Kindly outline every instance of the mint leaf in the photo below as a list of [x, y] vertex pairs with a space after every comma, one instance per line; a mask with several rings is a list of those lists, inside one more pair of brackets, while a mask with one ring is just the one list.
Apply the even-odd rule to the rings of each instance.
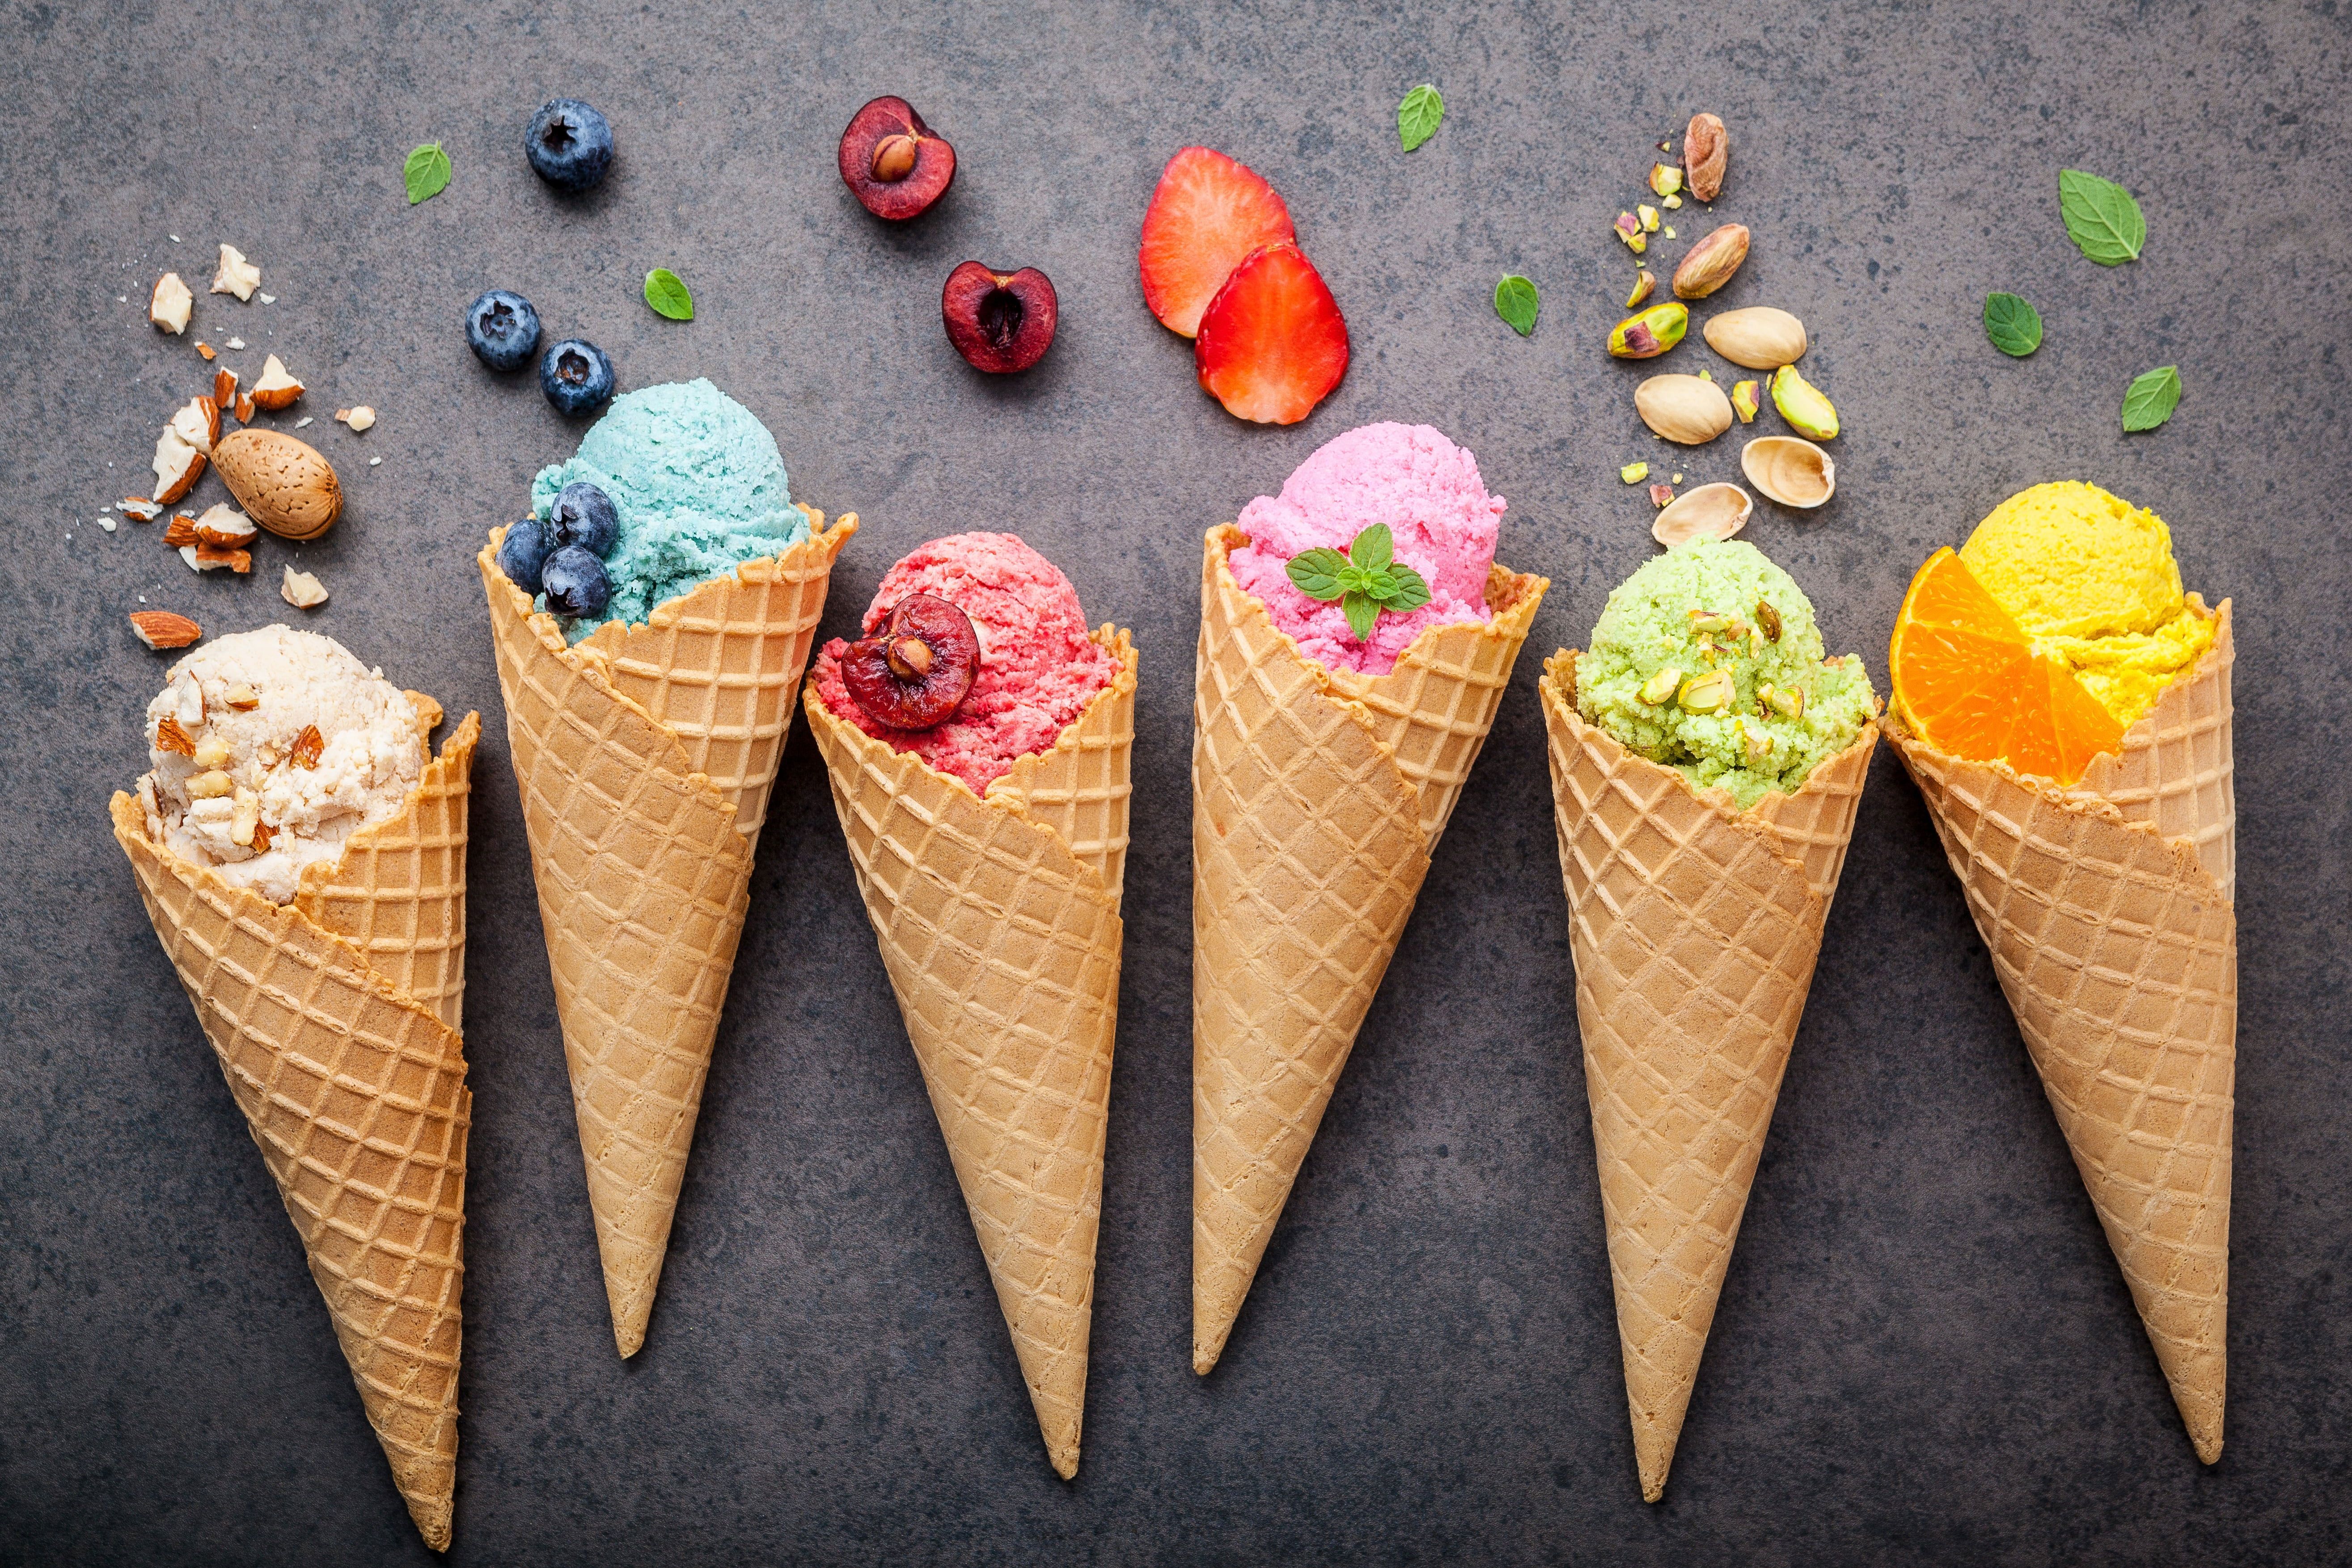
[[1420, 574], [1410, 566], [1399, 564], [1389, 568], [1390, 589], [1382, 600], [1383, 608], [1393, 613], [1407, 613], [1426, 605], [1432, 597], [1430, 587]]
[[2101, 265], [2112, 267], [2138, 258], [2146, 239], [2146, 221], [2137, 203], [2122, 186], [2081, 170], [2062, 170], [2060, 180], [2062, 213], [2069, 236], [2086, 258]]
[[1388, 565], [1392, 558], [1392, 535], [1387, 525], [1375, 523], [1360, 531], [1349, 548], [1347, 556], [1352, 564], [1367, 572], [1376, 572]]
[[656, 268], [647, 273], [644, 287], [644, 296], [649, 306], [658, 314], [674, 321], [691, 321], [694, 314], [693, 300], [687, 288], [678, 276], [667, 268]]
[[1994, 291], [1987, 296], [1983, 309], [1983, 323], [1990, 341], [1999, 351], [2014, 357], [2023, 357], [2035, 352], [2042, 338], [2042, 325], [2037, 311], [2028, 301], [2013, 294]]
[[2121, 412], [2122, 428], [2126, 434], [2156, 429], [2167, 422], [2182, 398], [2183, 385], [2177, 367], [2168, 365], [2143, 373], [2133, 380], [2126, 391]]
[[1409, 153], [1429, 140], [1437, 131], [1444, 116], [1444, 107], [1443, 98], [1433, 85], [1423, 84], [1410, 90], [1400, 103], [1397, 117], [1398, 129], [1403, 152]]
[[1318, 601], [1328, 602], [1340, 598], [1344, 590], [1339, 576], [1349, 565], [1348, 559], [1338, 551], [1318, 548], [1302, 552], [1288, 562], [1286, 570], [1290, 580], [1300, 592]]
[[1536, 322], [1539, 303], [1538, 291], [1530, 280], [1520, 275], [1507, 275], [1497, 283], [1493, 301], [1497, 314], [1523, 337], [1530, 334]]
[[404, 163], [404, 178], [408, 202], [412, 206], [438, 194], [449, 184], [453, 173], [451, 162], [442, 144], [434, 142], [418, 146], [408, 154]]
[[1342, 600], [1343, 612], [1357, 640], [1369, 641], [1374, 630], [1380, 612], [1380, 605], [1368, 594], [1351, 590]]

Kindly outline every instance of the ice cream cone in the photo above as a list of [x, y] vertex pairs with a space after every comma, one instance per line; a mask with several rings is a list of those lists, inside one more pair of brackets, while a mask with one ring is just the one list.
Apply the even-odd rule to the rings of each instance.
[[2006, 766], [1955, 758], [1891, 723], [1890, 739], [1919, 787], [2201, 1461], [2213, 1463], [2222, 1447], [2237, 986], [2236, 926], [2227, 878], [2234, 869], [2228, 600], [2211, 648], [2126, 732], [2121, 759], [2101, 759], [2079, 787], [2060, 791]]
[[772, 558], [751, 562], [656, 608], [645, 626], [603, 627], [575, 647], [495, 564], [501, 529], [480, 553], [508, 724], [577, 1113], [589, 1192], [618, 1350], [625, 1358], [643, 1345], [748, 900], [754, 841], [835, 558], [857, 524], [853, 514], [826, 530], [813, 510], [811, 537]]
[[1210, 531], [1205, 543], [1193, 756], [1194, 919], [1194, 1371], [1206, 1373], [1220, 1355], [1429, 867], [1429, 858], [1487, 731], [1548, 580], [1494, 568], [1486, 595], [1494, 620], [1425, 629], [1385, 677], [1333, 670], [1306, 658], [1234, 579], [1226, 559], [1248, 536], [1228, 524]]
[[[354, 834], [340, 863], [312, 868], [294, 905], [278, 906], [154, 844], [135, 797], [118, 792], [110, 802], [114, 834], [130, 859], [153, 926], [188, 994], [294, 1225], [396, 1485], [426, 1543], [438, 1552], [450, 1546], [457, 1439], [466, 1147], [471, 1104], [455, 1016], [462, 995], [464, 870], [468, 776], [479, 719], [470, 714], [423, 773], [401, 816]], [[437, 1011], [394, 977], [415, 978], [436, 996]]]
[[803, 697], [871, 922], [1016, 1352], [1052, 1465], [1066, 1479], [1078, 1464], [1123, 929], [1118, 910], [1127, 835], [1137, 655], [1127, 635], [1105, 625], [1093, 638], [1119, 659], [1120, 670], [1048, 752], [1023, 757], [981, 797], [960, 781], [835, 718], [813, 688]]
[[1868, 723], [1849, 748], [1821, 763], [1794, 797], [1773, 794], [1743, 813], [1721, 791], [1696, 792], [1680, 773], [1631, 752], [1577, 711], [1575, 649], [1548, 660], [1542, 685], [1561, 864], [1569, 901], [1579, 1018], [1639, 1479], [1646, 1501], [1660, 1500], [1805, 1001], [1878, 731]]

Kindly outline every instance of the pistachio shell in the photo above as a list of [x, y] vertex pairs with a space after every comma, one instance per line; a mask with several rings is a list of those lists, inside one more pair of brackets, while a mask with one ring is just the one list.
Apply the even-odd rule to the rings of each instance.
[[1670, 549], [1701, 536], [1719, 541], [1730, 539], [1741, 530], [1752, 510], [1752, 500], [1745, 490], [1734, 484], [1718, 482], [1695, 488], [1658, 512], [1653, 526], [1654, 538]]
[[1791, 313], [1770, 307], [1749, 307], [1719, 313], [1704, 323], [1704, 340], [1719, 355], [1745, 368], [1771, 371], [1801, 359], [1809, 345], [1804, 323]]
[[1688, 374], [1663, 374], [1648, 378], [1636, 388], [1636, 410], [1646, 426], [1661, 437], [1684, 445], [1700, 445], [1712, 440], [1729, 428], [1733, 419], [1731, 405], [1721, 389], [1710, 380]]
[[215, 447], [212, 462], [243, 510], [264, 529], [281, 537], [301, 541], [315, 538], [328, 531], [339, 518], [342, 502], [339, 481], [329, 461], [305, 442], [280, 432], [247, 427], [224, 437]]
[[1817, 508], [1830, 499], [1835, 489], [1835, 465], [1828, 453], [1807, 440], [1785, 437], [1763, 437], [1748, 442], [1742, 454], [1741, 468], [1751, 483], [1769, 499], [1784, 505], [1802, 509]]

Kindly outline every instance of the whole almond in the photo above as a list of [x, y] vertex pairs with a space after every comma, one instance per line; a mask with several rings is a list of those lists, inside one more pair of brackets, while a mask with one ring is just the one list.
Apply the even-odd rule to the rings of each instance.
[[1711, 441], [1729, 428], [1734, 417], [1730, 405], [1721, 389], [1710, 380], [1688, 374], [1664, 374], [1646, 379], [1635, 389], [1636, 411], [1648, 427], [1669, 441], [1696, 446]]
[[1747, 258], [1750, 238], [1749, 230], [1743, 225], [1732, 224], [1717, 228], [1703, 237], [1686, 253], [1673, 277], [1672, 290], [1678, 299], [1690, 300], [1708, 297], [1727, 283]]
[[1711, 113], [1703, 112], [1694, 116], [1686, 129], [1684, 151], [1685, 181], [1693, 195], [1704, 203], [1712, 203], [1719, 193], [1727, 163], [1727, 138], [1722, 120]]
[[1802, 357], [1809, 344], [1803, 321], [1787, 311], [1769, 307], [1748, 307], [1720, 313], [1706, 321], [1703, 330], [1706, 341], [1717, 353], [1738, 365], [1756, 370], [1776, 370]]
[[327, 459], [306, 443], [281, 432], [247, 427], [222, 439], [213, 453], [213, 463], [244, 510], [261, 527], [281, 537], [298, 540], [314, 539], [331, 528], [340, 516], [342, 500], [338, 479]]

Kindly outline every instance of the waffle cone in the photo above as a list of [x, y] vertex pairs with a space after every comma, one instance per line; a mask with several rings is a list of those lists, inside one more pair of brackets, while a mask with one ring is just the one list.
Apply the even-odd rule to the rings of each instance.
[[754, 844], [835, 558], [857, 524], [849, 515], [827, 530], [813, 511], [811, 538], [657, 606], [645, 626], [604, 627], [575, 647], [495, 564], [501, 529], [480, 553], [509, 731], [577, 1114], [589, 1194], [618, 1351], [629, 1357], [643, 1344], [747, 905]]
[[2074, 790], [1940, 752], [1894, 723], [1889, 735], [1923, 796], [2200, 1460], [2215, 1462], [2222, 1447], [2237, 990], [2236, 922], [2227, 881], [2235, 866], [2229, 675], [2232, 657], [2226, 600], [2216, 641], [2191, 673], [2166, 689], [2156, 709], [2127, 731], [2122, 758], [2106, 758]]
[[1820, 763], [1795, 796], [1773, 794], [1743, 813], [1720, 790], [1695, 791], [1681, 773], [1634, 753], [1581, 717], [1575, 705], [1575, 649], [1550, 658], [1541, 683], [1562, 870], [1569, 901], [1577, 1005], [1639, 1481], [1646, 1501], [1660, 1500], [1805, 1002], [1878, 731], [1869, 723], [1849, 748]]
[[[117, 792], [110, 806], [115, 836], [131, 861], [150, 920], [189, 997], [303, 1246], [370, 1421], [416, 1526], [433, 1550], [450, 1546], [457, 1439], [466, 1152], [471, 1105], [456, 1014], [462, 996], [464, 871], [468, 779], [479, 718], [470, 714], [424, 772], [402, 815], [353, 835], [340, 862], [308, 868], [296, 902], [280, 907], [154, 844], [134, 797]], [[436, 1003], [405, 987], [402, 976], [419, 977]], [[440, 709], [423, 698], [428, 731]]]
[[1247, 536], [1227, 524], [1210, 531], [1205, 541], [1193, 753], [1194, 931], [1193, 1370], [1205, 1374], [1220, 1355], [1425, 877], [1430, 857], [1488, 731], [1548, 580], [1494, 568], [1486, 592], [1493, 620], [1423, 631], [1386, 677], [1332, 670], [1306, 657], [1233, 578], [1226, 558]]
[[1123, 930], [1118, 910], [1128, 826], [1137, 655], [1127, 634], [1104, 626], [1093, 637], [1119, 659], [1120, 670], [1047, 752], [1021, 758], [984, 795], [835, 716], [812, 687], [803, 701], [824, 762], [857, 881], [1022, 1369], [1052, 1466], [1066, 1479], [1075, 1475], [1079, 1457]]

